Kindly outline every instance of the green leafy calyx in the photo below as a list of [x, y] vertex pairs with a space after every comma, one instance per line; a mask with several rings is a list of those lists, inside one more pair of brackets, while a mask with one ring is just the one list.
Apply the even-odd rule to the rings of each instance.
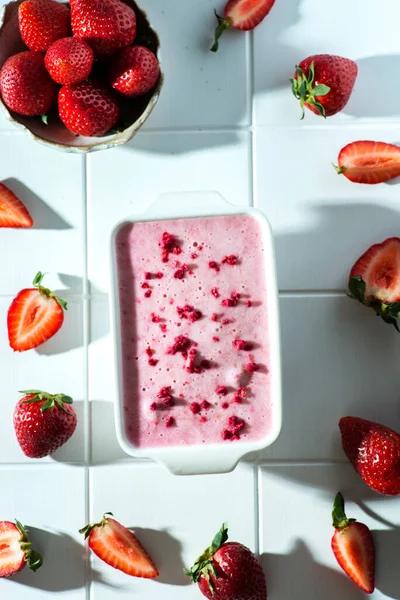
[[107, 523], [108, 521], [107, 516], [113, 516], [113, 513], [109, 512], [105, 512], [103, 516], [102, 520], [99, 522], [88, 524], [79, 530], [79, 533], [84, 535], [84, 539], [86, 540], [89, 536], [93, 529], [97, 527], [104, 527]]
[[223, 523], [222, 527], [215, 536], [211, 544], [195, 562], [193, 566], [190, 570], [184, 569], [184, 573], [191, 578], [191, 579], [195, 584], [199, 581], [201, 574], [205, 577], [209, 586], [211, 593], [214, 594], [214, 587], [211, 579], [211, 575], [216, 579], [218, 579], [218, 575], [215, 569], [213, 561], [214, 554], [225, 544], [228, 539], [228, 528], [226, 523]]
[[299, 100], [302, 111], [301, 119], [304, 119], [305, 114], [304, 107], [305, 104], [311, 105], [316, 108], [319, 114], [325, 118], [326, 118], [325, 109], [319, 98], [327, 95], [331, 91], [330, 87], [324, 84], [319, 84], [315, 85], [315, 74], [314, 61], [310, 64], [307, 75], [299, 66], [295, 67], [297, 77], [291, 78], [292, 90], [293, 95]]
[[219, 40], [224, 31], [232, 27], [232, 20], [229, 18], [224, 18], [218, 15], [216, 11], [214, 10], [215, 15], [217, 19], [218, 24], [215, 32], [214, 43], [210, 50], [213, 52], [217, 52], [219, 47]]
[[356, 300], [364, 305], [373, 309], [377, 316], [381, 317], [386, 323], [394, 326], [396, 330], [400, 333], [399, 321], [400, 315], [400, 302], [391, 302], [387, 303], [373, 296], [366, 296], [366, 284], [362, 277], [358, 275], [350, 278], [348, 285], [349, 291], [348, 296], [352, 299]]
[[46, 412], [56, 406], [66, 413], [70, 415], [71, 413], [65, 408], [65, 404], [72, 404], [73, 400], [71, 397], [64, 394], [57, 394], [53, 395], [43, 391], [39, 390], [23, 390], [19, 392], [25, 396], [29, 396], [31, 397], [22, 400], [22, 404], [28, 404], [34, 402], [44, 402], [40, 408], [42, 413]]
[[33, 286], [37, 288], [40, 293], [48, 298], [54, 298], [61, 307], [65, 310], [67, 310], [67, 302], [55, 295], [55, 293], [41, 285], [45, 274], [39, 271], [36, 275], [33, 281]]
[[332, 524], [334, 528], [338, 530], [342, 530], [346, 528], [352, 522], [356, 520], [352, 518], [348, 519], [345, 513], [345, 506], [344, 499], [340, 491], [336, 496], [334, 502], [332, 513]]
[[40, 553], [33, 549], [26, 530], [22, 524], [17, 520], [15, 520], [16, 526], [21, 535], [19, 542], [21, 549], [24, 553], [24, 558], [27, 565], [31, 570], [35, 572], [41, 567], [43, 563], [43, 559]]

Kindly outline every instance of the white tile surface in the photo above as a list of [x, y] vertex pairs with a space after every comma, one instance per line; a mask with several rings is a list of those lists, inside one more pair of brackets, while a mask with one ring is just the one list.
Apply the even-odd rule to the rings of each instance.
[[78, 530], [85, 523], [85, 488], [84, 471], [73, 467], [36, 465], [0, 468], [2, 489], [8, 491], [0, 495], [0, 519], [12, 521], [16, 518], [27, 527], [33, 547], [43, 554], [44, 564], [35, 574], [27, 568], [9, 579], [2, 579], [0, 584], [2, 597], [8, 600], [46, 600], [58, 595], [66, 600], [86, 600], [85, 551]]
[[113, 358], [113, 351], [109, 329], [109, 304], [107, 295], [95, 296], [91, 303], [89, 362], [89, 391], [91, 422], [91, 459], [93, 463], [98, 464], [111, 463], [116, 460], [129, 459], [128, 455], [124, 453], [119, 444], [116, 436], [114, 420], [114, 398], [115, 392], [114, 387]]
[[146, 12], [161, 41], [160, 59], [162, 68], [165, 73], [165, 80], [158, 104], [151, 119], [146, 123], [146, 128], [169, 128], [248, 125], [250, 121], [250, 102], [248, 80], [248, 36], [230, 32], [221, 43], [221, 51], [215, 54], [208, 50], [212, 45], [217, 21], [214, 15], [214, 7], [220, 10], [224, 2], [209, 0], [202, 1], [190, 0], [183, 3], [179, 0], [169, 0], [167, 4], [160, 4], [159, 0], [145, 0], [140, 4]]
[[0, 298], [0, 342], [1, 372], [8, 375], [2, 377], [2, 398], [0, 426], [0, 463], [22, 463], [33, 464], [32, 460], [24, 456], [15, 437], [12, 421], [14, 407], [21, 396], [17, 391], [28, 389], [40, 389], [52, 393], [63, 392], [73, 397], [78, 419], [78, 426], [72, 438], [52, 456], [40, 460], [40, 464], [54, 460], [62, 462], [69, 461], [84, 461], [84, 380], [82, 306], [80, 299], [66, 298], [69, 302], [63, 326], [55, 336], [38, 348], [22, 353], [16, 353], [9, 347], [6, 323], [6, 315], [12, 298]]
[[[145, 599], [162, 598], [166, 600], [199, 599], [199, 592], [182, 573], [183, 566], [189, 567], [209, 543], [224, 521], [228, 522], [231, 541], [237, 540], [254, 549], [255, 542], [254, 515], [254, 485], [253, 468], [248, 465], [240, 466], [234, 473], [222, 476], [174, 477], [157, 465], [132, 463], [125, 465], [91, 468], [91, 516], [97, 520], [106, 511], [110, 509], [121, 523], [133, 529], [154, 560], [160, 572], [158, 580], [151, 581], [132, 578], [109, 567], [92, 555], [92, 564], [104, 583], [93, 581], [93, 600], [111, 600], [136, 596]], [[212, 510], [208, 510], [212, 502]]]
[[398, 501], [394, 498], [383, 498], [373, 493], [365, 486], [351, 467], [346, 465], [261, 468], [261, 520], [260, 535], [262, 558], [267, 578], [269, 596], [275, 600], [286, 600], [293, 597], [310, 600], [335, 600], [339, 598], [355, 600], [367, 597], [342, 572], [331, 551], [330, 542], [333, 531], [331, 524], [331, 511], [335, 494], [340, 490], [345, 498], [347, 515], [364, 523], [371, 529], [375, 542], [377, 555], [376, 572], [376, 590], [371, 597], [375, 599], [394, 598], [398, 597], [398, 584], [396, 560], [392, 550], [399, 544], [400, 538], [398, 510]]
[[342, 416], [352, 415], [378, 421], [400, 431], [398, 404], [400, 377], [397, 366], [400, 338], [394, 328], [387, 325], [375, 316], [373, 312], [346, 297], [319, 296], [281, 297], [280, 305], [281, 317], [283, 381], [283, 424], [281, 436], [275, 444], [265, 451], [265, 456], [276, 459], [345, 459], [341, 446], [338, 423]]
[[[141, 212], [162, 193], [181, 191], [196, 191], [211, 190], [219, 192], [233, 203], [247, 205], [250, 201], [249, 157], [250, 147], [249, 135], [237, 132], [228, 133], [180, 134], [141, 134], [130, 143], [123, 148], [91, 155], [88, 160], [88, 239], [89, 277], [94, 291], [108, 291], [107, 263], [108, 255], [108, 237], [111, 230], [118, 221], [127, 217]], [[113, 177], [110, 179], [110, 160], [113, 165]]]
[[[254, 33], [255, 107], [256, 124], [287, 127], [294, 126], [304, 127], [325, 125], [322, 119], [308, 111], [304, 122], [299, 121], [301, 114], [298, 103], [292, 95], [289, 78], [293, 76], [294, 66], [310, 55], [326, 53], [340, 55], [356, 61], [359, 67], [359, 75], [351, 100], [342, 113], [328, 119], [325, 124], [331, 125], [364, 122], [379, 122], [399, 118], [400, 108], [396, 98], [397, 82], [393, 89], [391, 73], [397, 68], [400, 54], [400, 41], [397, 30], [400, 8], [397, 0], [386, 0], [384, 9], [373, 0], [338, 0], [328, 14], [326, 4], [317, 0], [287, 0], [276, 4], [268, 17]], [[371, 80], [381, 93], [377, 95], [371, 92]]]
[[372, 185], [361, 185], [350, 182], [343, 176], [338, 176], [332, 166], [342, 147], [351, 142], [362, 139], [375, 139], [394, 143], [400, 139], [400, 128], [363, 128], [353, 129], [325, 130], [280, 130], [260, 129], [256, 131], [255, 148], [255, 203], [270, 219], [275, 235], [279, 286], [281, 290], [343, 290], [347, 285], [349, 271], [356, 260], [372, 244], [398, 234], [400, 222], [400, 208], [397, 179], [392, 184]]
[[29, 287], [36, 273], [40, 270], [49, 274], [44, 281], [45, 285], [81, 292], [84, 263], [83, 248], [84, 237], [83, 226], [84, 203], [83, 190], [83, 161], [81, 157], [57, 152], [33, 141], [27, 136], [18, 134], [14, 135], [0, 134], [0, 181], [9, 186], [26, 205], [34, 221], [33, 229], [2, 229], [0, 239], [0, 254], [6, 262], [7, 268], [1, 271], [0, 295], [13, 294], [25, 287]]
[[[48, 150], [14, 129], [0, 113], [0, 179], [21, 195], [36, 222], [34, 230], [1, 230], [0, 341], [2, 392], [0, 419], [0, 475], [4, 492], [0, 497], [0, 519], [18, 518], [32, 527], [33, 539], [48, 558], [42, 572], [34, 575], [26, 571], [12, 580], [0, 582], [0, 590], [6, 600], [42, 600], [58, 595], [68, 600], [158, 599], [201, 598], [197, 589], [183, 578], [182, 567], [190, 565], [226, 518], [233, 538], [257, 550], [257, 525], [271, 599], [354, 600], [364, 597], [340, 572], [330, 552], [330, 511], [334, 494], [340, 488], [349, 500], [348, 512], [372, 527], [378, 548], [377, 598], [398, 598], [396, 550], [400, 542], [396, 499], [383, 499], [369, 492], [345, 461], [336, 422], [345, 414], [364, 416], [400, 430], [398, 348], [400, 337], [367, 310], [343, 296], [323, 293], [344, 288], [351, 265], [368, 246], [400, 231], [398, 185], [357, 186], [336, 175], [331, 165], [346, 142], [364, 138], [400, 142], [400, 110], [395, 73], [400, 60], [399, 1], [386, 0], [384, 8], [374, 0], [337, 0], [333, 9], [316, 0], [278, 0], [270, 15], [254, 33], [226, 32], [217, 55], [209, 52], [215, 25], [213, 9], [222, 10], [224, 0], [141, 0], [141, 4], [161, 37], [161, 61], [166, 77], [160, 100], [144, 131], [124, 147], [81, 157]], [[118, 220], [143, 211], [160, 193], [214, 189], [236, 204], [250, 205], [254, 186], [254, 204], [268, 215], [275, 233], [279, 284], [284, 293], [281, 298], [283, 373], [283, 428], [281, 438], [262, 456], [267, 465], [258, 470], [244, 462], [230, 475], [178, 478], [153, 463], [129, 459], [118, 446], [113, 422], [113, 358], [109, 332], [107, 254], [108, 233]], [[74, 437], [51, 458], [34, 462], [24, 457], [13, 435], [12, 414], [20, 390], [31, 386], [69, 393], [76, 401], [79, 425]], [[309, 113], [302, 123], [288, 80], [295, 64], [311, 53], [334, 52], [357, 60], [360, 74], [351, 101], [342, 114], [325, 121]], [[16, 355], [8, 348], [5, 318], [12, 296], [31, 282], [37, 270], [47, 271], [47, 286], [63, 290], [70, 305], [62, 331], [38, 350]], [[107, 510], [136, 531], [162, 572], [158, 582], [136, 580], [111, 569], [92, 556], [92, 572], [86, 570], [84, 545], [77, 532], [90, 513], [96, 519]], [[272, 461], [302, 461], [308, 465], [270, 466]], [[85, 479], [90, 464], [90, 490], [86, 496]], [[92, 296], [85, 298], [87, 276]], [[90, 340], [83, 334], [88, 320]], [[89, 395], [90, 410], [84, 410]]]

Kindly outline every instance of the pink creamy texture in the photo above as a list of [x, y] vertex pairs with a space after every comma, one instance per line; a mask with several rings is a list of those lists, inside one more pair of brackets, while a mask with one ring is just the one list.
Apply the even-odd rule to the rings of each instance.
[[[227, 444], [258, 440], [266, 436], [272, 426], [270, 391], [268, 317], [266, 313], [266, 287], [261, 226], [253, 216], [234, 216], [199, 218], [129, 224], [120, 229], [117, 238], [117, 252], [122, 338], [124, 404], [124, 419], [127, 438], [138, 447], [197, 445], [213, 443]], [[178, 239], [181, 254], [168, 254], [168, 261], [163, 260], [159, 243], [165, 231]], [[190, 339], [190, 347], [185, 351], [171, 352], [178, 336]], [[231, 439], [226, 432], [237, 418], [245, 422]], [[160, 398], [160, 390], [169, 386], [173, 401], [165, 402]], [[189, 317], [195, 309], [202, 317], [197, 319], [182, 318], [183, 313]], [[185, 264], [184, 278], [177, 278], [174, 274]], [[222, 259], [233, 255], [238, 258], [235, 265]], [[222, 300], [234, 297], [234, 306], [225, 306]], [[246, 340], [246, 349], [238, 348], [237, 340]], [[219, 264], [219, 270], [209, 268], [210, 260]], [[162, 273], [163, 277], [149, 278], [148, 273]], [[226, 394], [216, 393], [220, 386], [226, 387]], [[149, 348], [153, 351], [149, 360]]]

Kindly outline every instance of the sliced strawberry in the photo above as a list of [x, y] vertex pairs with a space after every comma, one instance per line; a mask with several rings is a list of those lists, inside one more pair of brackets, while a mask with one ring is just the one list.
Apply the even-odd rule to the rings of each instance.
[[342, 494], [338, 493], [335, 499], [332, 515], [333, 525], [335, 532], [332, 538], [331, 545], [333, 552], [338, 563], [344, 571], [360, 589], [369, 594], [373, 593], [375, 586], [375, 550], [374, 543], [371, 532], [366, 525], [356, 522], [355, 519], [348, 519], [344, 511], [344, 500]]
[[32, 549], [31, 544], [27, 535], [26, 531], [18, 520], [15, 524], [8, 521], [0, 521], [0, 577], [8, 577], [22, 570], [27, 565], [31, 570], [35, 571], [42, 565], [43, 560], [40, 554]]
[[7, 322], [9, 342], [11, 347], [16, 351], [22, 352], [36, 347], [43, 343], [53, 336], [59, 330], [63, 323], [64, 317], [64, 311], [67, 307], [67, 303], [63, 300], [59, 298], [51, 291], [41, 285], [44, 276], [40, 271], [33, 280], [34, 289], [25, 289], [20, 292], [13, 301], [9, 309]]
[[242, 30], [252, 30], [261, 23], [264, 18], [268, 15], [276, 0], [228, 0], [224, 10], [224, 17], [219, 16], [215, 11], [218, 22], [218, 26], [215, 33], [215, 41], [210, 51], [217, 52], [219, 45], [219, 39], [225, 30], [231, 28]]
[[2, 183], [0, 183], [0, 228], [29, 228], [33, 226], [33, 221], [27, 209], [14, 193], [6, 186]]
[[400, 147], [383, 142], [367, 141], [356, 141], [345, 146], [339, 153], [337, 170], [338, 174], [342, 174], [352, 182], [366, 184], [378, 184], [395, 178], [400, 176]]
[[398, 320], [400, 313], [400, 238], [389, 238], [382, 243], [373, 245], [360, 257], [350, 271], [349, 285], [350, 297], [373, 309], [386, 322], [395, 326], [399, 331]]
[[88, 525], [80, 530], [88, 540], [89, 546], [98, 557], [109, 565], [129, 575], [144, 578], [153, 578], [158, 577], [159, 573], [153, 562], [143, 547], [131, 531], [126, 528], [114, 519], [109, 517], [113, 513], [106, 513], [101, 522]]

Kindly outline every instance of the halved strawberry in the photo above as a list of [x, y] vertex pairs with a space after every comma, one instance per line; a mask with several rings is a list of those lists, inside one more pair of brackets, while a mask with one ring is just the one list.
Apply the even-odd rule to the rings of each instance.
[[105, 513], [102, 520], [97, 523], [87, 525], [79, 531], [88, 539], [89, 546], [99, 558], [114, 568], [120, 570], [129, 575], [144, 578], [153, 578], [158, 577], [159, 573], [152, 560], [143, 547], [131, 531], [112, 518], [112, 513]]
[[341, 150], [338, 157], [338, 167], [335, 167], [338, 173], [343, 175], [352, 182], [366, 184], [378, 184], [395, 178], [400, 176], [400, 147], [393, 144], [366, 140], [350, 143]]
[[49, 339], [59, 330], [63, 323], [64, 317], [64, 312], [67, 308], [67, 303], [58, 297], [51, 291], [41, 285], [44, 275], [40, 272], [38, 272], [33, 282], [34, 288], [22, 290], [13, 301], [9, 309], [7, 321], [9, 342], [11, 347], [15, 350], [21, 352], [37, 347]]
[[29, 228], [33, 226], [33, 221], [27, 209], [14, 193], [4, 184], [0, 182], [0, 228]]
[[228, 0], [224, 10], [224, 17], [219, 16], [215, 10], [215, 12], [218, 22], [218, 26], [215, 33], [215, 41], [210, 51], [217, 52], [219, 45], [219, 39], [225, 30], [231, 28], [242, 30], [252, 30], [261, 23], [264, 18], [268, 15], [276, 0]]
[[375, 550], [374, 543], [371, 532], [366, 525], [359, 523], [354, 519], [348, 519], [344, 511], [344, 500], [342, 494], [338, 493], [335, 499], [332, 515], [333, 525], [335, 532], [332, 538], [331, 545], [333, 552], [338, 563], [344, 571], [360, 589], [369, 594], [373, 593], [375, 586]]
[[350, 271], [349, 284], [350, 297], [373, 309], [386, 323], [393, 325], [400, 332], [398, 321], [400, 314], [400, 238], [393, 237], [371, 247], [360, 257]]
[[31, 570], [35, 571], [42, 566], [43, 560], [39, 553], [33, 550], [25, 529], [20, 522], [16, 520], [15, 524], [8, 521], [0, 521], [0, 577], [8, 577], [20, 571], [27, 565]]

